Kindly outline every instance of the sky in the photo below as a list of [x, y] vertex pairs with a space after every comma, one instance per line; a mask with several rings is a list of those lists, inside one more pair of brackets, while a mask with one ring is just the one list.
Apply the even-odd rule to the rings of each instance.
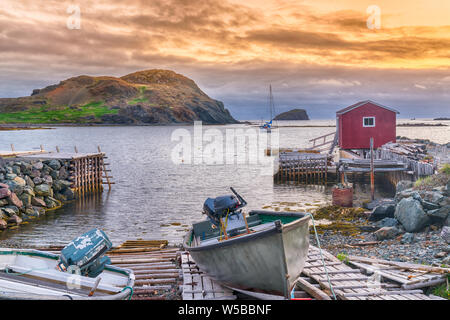
[[272, 85], [277, 113], [295, 108], [305, 108], [312, 119], [332, 119], [338, 110], [359, 101], [369, 99], [398, 110], [401, 118], [430, 118], [450, 115], [450, 0], [444, 0], [339, 0], [292, 1], [288, 0], [122, 0], [118, 1], [94, 0], [63, 1], [59, 0], [0, 0], [0, 97], [16, 97], [30, 95], [33, 89], [44, 87], [81, 74], [95, 76], [105, 75], [120, 76], [136, 71], [150, 69], [169, 69], [193, 79], [209, 97], [223, 101], [235, 118], [260, 120], [269, 116], [268, 99], [269, 84]]

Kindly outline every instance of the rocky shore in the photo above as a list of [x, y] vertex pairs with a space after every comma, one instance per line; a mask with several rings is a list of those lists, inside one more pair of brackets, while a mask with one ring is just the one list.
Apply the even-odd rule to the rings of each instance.
[[70, 187], [72, 183], [69, 180], [69, 162], [55, 159], [43, 161], [35, 160], [10, 160], [0, 159], [0, 230], [4, 230], [8, 228], [14, 228], [22, 223], [27, 222], [46, 214], [47, 211], [57, 209], [65, 202], [75, 199], [75, 193]]
[[[437, 266], [450, 265], [450, 175], [448, 166], [442, 169], [440, 173], [431, 177], [419, 180], [414, 183], [410, 181], [400, 181], [397, 185], [395, 197], [391, 199], [380, 199], [364, 205], [365, 208], [353, 208], [325, 207], [318, 209], [315, 214], [316, 220], [327, 219], [332, 223], [319, 224], [317, 228], [322, 247], [336, 255], [340, 254], [372, 257], [395, 261], [412, 262]], [[311, 243], [316, 243], [314, 235], [311, 235]]]

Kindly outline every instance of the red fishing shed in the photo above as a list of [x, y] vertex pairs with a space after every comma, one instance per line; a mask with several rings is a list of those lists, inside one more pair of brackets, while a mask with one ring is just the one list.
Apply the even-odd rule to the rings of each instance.
[[370, 138], [374, 137], [374, 149], [379, 147], [388, 142], [396, 142], [396, 116], [399, 112], [393, 109], [369, 100], [367, 100], [352, 105], [336, 112], [337, 122], [338, 142], [341, 149], [353, 150], [356, 149], [370, 149]]

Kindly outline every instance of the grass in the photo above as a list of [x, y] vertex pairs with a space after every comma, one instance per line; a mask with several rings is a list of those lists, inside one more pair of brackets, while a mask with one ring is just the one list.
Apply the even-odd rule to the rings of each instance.
[[141, 98], [137, 98], [133, 99], [128, 102], [129, 105], [134, 105], [140, 103], [147, 103], [149, 102], [148, 98], [143, 97]]
[[444, 283], [440, 285], [434, 288], [433, 287], [432, 293], [437, 296], [442, 297], [446, 299], [450, 299], [450, 292], [449, 288], [448, 283]]
[[444, 164], [442, 168], [440, 169], [439, 170], [437, 174], [423, 178], [418, 179], [415, 183], [414, 185], [414, 189], [426, 190], [431, 189], [435, 187], [439, 187], [445, 185], [450, 179], [450, 164]]
[[37, 124], [42, 123], [87, 123], [92, 120], [82, 119], [85, 117], [92, 116], [98, 119], [105, 114], [117, 114], [119, 110], [117, 109], [111, 109], [101, 101], [92, 102], [77, 108], [72, 109], [66, 106], [62, 107], [49, 106], [47, 105], [39, 107], [34, 107], [24, 111], [7, 113], [0, 113], [0, 123], [33, 123]]

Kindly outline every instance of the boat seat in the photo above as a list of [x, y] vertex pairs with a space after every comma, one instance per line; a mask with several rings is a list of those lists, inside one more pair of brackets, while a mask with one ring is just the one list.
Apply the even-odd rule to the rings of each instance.
[[[195, 235], [199, 237], [202, 241], [207, 240], [213, 238], [219, 237], [220, 231], [218, 228], [214, 229], [211, 227], [212, 223], [208, 220], [193, 224], [193, 230]], [[247, 224], [249, 228], [259, 225], [261, 221], [257, 215], [253, 215], [248, 217], [247, 218]], [[245, 230], [245, 226], [244, 227], [240, 227], [233, 229], [227, 231], [230, 232], [241, 230]]]

